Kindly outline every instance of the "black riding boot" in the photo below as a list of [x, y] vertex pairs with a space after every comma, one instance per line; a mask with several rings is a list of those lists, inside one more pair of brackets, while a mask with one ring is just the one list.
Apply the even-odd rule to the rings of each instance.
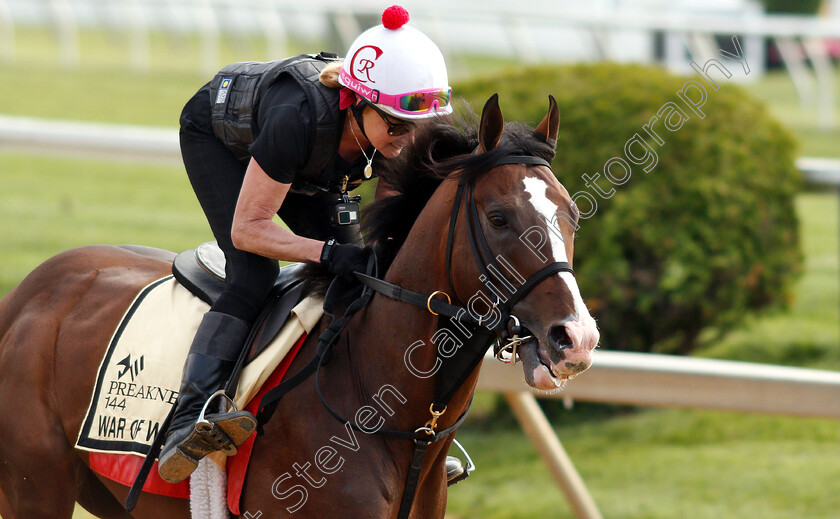
[[[159, 458], [158, 472], [162, 479], [171, 483], [177, 483], [187, 478], [197, 466], [200, 459], [212, 452], [223, 451], [229, 455], [235, 453], [237, 447], [246, 441], [256, 428], [256, 419], [248, 411], [216, 412], [219, 408], [215, 402], [209, 406], [202, 422], [196, 423], [207, 401], [215, 392], [223, 388], [231, 373], [249, 332], [249, 325], [245, 321], [223, 313], [210, 311], [206, 313], [197, 332], [186, 361], [175, 414], [167, 432], [167, 437]], [[220, 397], [218, 402], [227, 402]]]

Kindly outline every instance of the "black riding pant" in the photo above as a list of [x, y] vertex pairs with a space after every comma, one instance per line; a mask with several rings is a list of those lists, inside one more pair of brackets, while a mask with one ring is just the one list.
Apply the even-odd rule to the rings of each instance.
[[210, 310], [232, 315], [249, 323], [254, 321], [276, 278], [279, 267], [278, 261], [234, 248], [231, 238], [231, 227], [238, 197], [245, 173], [246, 166], [214, 136], [200, 133], [196, 131], [181, 129], [180, 136], [182, 155], [188, 176], [200, 204], [206, 216], [218, 245], [224, 253], [226, 261], [225, 271], [226, 275], [225, 290]]

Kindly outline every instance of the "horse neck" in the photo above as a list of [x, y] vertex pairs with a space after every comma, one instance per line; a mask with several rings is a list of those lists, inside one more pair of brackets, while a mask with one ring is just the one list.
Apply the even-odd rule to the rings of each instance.
[[[414, 365], [422, 370], [432, 369], [436, 358], [436, 347], [430, 340], [438, 325], [438, 319], [427, 310], [377, 294], [353, 330], [358, 349], [363, 359], [377, 359], [376, 366], [370, 366], [368, 362], [359, 363], [357, 379], [365, 381], [366, 391], [375, 393], [387, 383], [395, 388], [407, 399], [395, 421], [402, 427], [417, 427], [430, 418], [429, 407], [434, 397], [434, 376], [423, 378], [412, 372], [405, 363], [406, 351], [413, 347], [411, 358]], [[430, 200], [413, 227], [400, 251], [385, 276], [385, 280], [426, 296], [437, 290], [448, 290], [448, 281], [445, 269], [445, 256], [449, 214], [454, 196], [454, 185], [441, 187]], [[455, 421], [465, 409], [474, 389], [476, 374], [472, 375], [452, 401], [445, 420], [441, 418], [440, 425], [446, 427]]]

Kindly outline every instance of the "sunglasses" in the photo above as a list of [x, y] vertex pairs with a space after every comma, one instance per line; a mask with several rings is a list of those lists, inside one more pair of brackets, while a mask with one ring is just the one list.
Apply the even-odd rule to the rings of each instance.
[[389, 136], [401, 136], [410, 132], [415, 128], [415, 124], [407, 121], [399, 120], [393, 120], [383, 111], [368, 101], [363, 99], [366, 105], [373, 109], [386, 124], [388, 128], [387, 132]]

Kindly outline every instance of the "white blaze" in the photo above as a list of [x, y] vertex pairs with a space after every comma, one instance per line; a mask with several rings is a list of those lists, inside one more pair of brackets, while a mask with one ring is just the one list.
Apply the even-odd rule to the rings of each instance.
[[[530, 195], [529, 201], [537, 212], [543, 216], [548, 225], [558, 221], [558, 206], [548, 199], [547, 194], [549, 187], [547, 183], [541, 179], [534, 177], [523, 177], [526, 194]], [[574, 276], [568, 272], [559, 272], [560, 277], [564, 281], [573, 297], [577, 321], [592, 319], [583, 301]], [[546, 229], [550, 241], [551, 253], [555, 262], [568, 262], [560, 226], [553, 230]], [[565, 237], [569, 240], [574, 237]]]

